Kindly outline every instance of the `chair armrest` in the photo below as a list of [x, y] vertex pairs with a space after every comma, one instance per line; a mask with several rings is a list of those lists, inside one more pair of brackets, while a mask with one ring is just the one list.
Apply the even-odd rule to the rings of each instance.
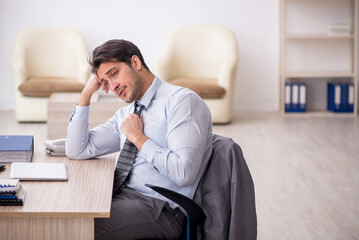
[[202, 224], [205, 218], [205, 215], [201, 207], [191, 199], [183, 195], [168, 189], [153, 185], [149, 184], [145, 184], [145, 186], [149, 187], [160, 194], [171, 200], [175, 202], [182, 207], [186, 211], [190, 218], [190, 221], [196, 226]]

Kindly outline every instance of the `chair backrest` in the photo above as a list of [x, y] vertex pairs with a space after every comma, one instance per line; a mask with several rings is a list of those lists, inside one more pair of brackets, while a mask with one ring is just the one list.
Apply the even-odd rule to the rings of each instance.
[[229, 138], [213, 134], [212, 137], [213, 146], [212, 155], [205, 172], [196, 190], [193, 200], [169, 189], [165, 189], [161, 187], [148, 184], [145, 185], [175, 202], [185, 209], [190, 217], [190, 226], [189, 231], [190, 235], [190, 239], [225, 239], [234, 240], [238, 239], [255, 240], [257, 237], [257, 219], [256, 215], [254, 186], [252, 178], [241, 149], [238, 144]]
[[[257, 222], [255, 200], [254, 184], [252, 178], [241, 149], [239, 145], [229, 138], [213, 134], [212, 136], [213, 148], [213, 152], [203, 177], [199, 184], [194, 197], [194, 201], [200, 205], [205, 213], [206, 219], [204, 223], [204, 234], [212, 239], [231, 239], [229, 240], [243, 239], [254, 240], [257, 236]], [[201, 231], [197, 233], [201, 236]], [[207, 238], [202, 236], [203, 240]]]
[[87, 55], [88, 54], [82, 34], [77, 30], [71, 28], [57, 27], [34, 27], [30, 28], [27, 28], [18, 33], [14, 45], [13, 63], [19, 62], [20, 65], [25, 66], [25, 69], [27, 77], [69, 77], [76, 78], [80, 62], [86, 61]]
[[171, 68], [171, 74], [170, 78], [183, 77], [217, 78], [220, 70], [224, 65], [228, 65], [228, 68], [235, 67], [237, 60], [237, 44], [235, 36], [230, 30], [224, 27], [215, 25], [188, 25], [176, 29], [170, 33], [165, 42], [163, 54], [168, 55], [165, 58], [168, 62], [167, 66]]

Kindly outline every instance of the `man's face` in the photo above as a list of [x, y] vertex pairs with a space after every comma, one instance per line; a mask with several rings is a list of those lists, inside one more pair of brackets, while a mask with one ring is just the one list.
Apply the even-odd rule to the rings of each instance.
[[123, 62], [107, 62], [101, 64], [97, 72], [97, 74], [103, 87], [104, 91], [110, 90], [124, 101], [128, 103], [138, 100], [142, 97], [143, 93], [143, 82], [138, 72]]

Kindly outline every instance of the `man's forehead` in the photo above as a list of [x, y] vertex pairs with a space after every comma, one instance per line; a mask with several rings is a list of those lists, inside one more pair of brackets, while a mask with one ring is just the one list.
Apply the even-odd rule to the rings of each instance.
[[117, 67], [118, 63], [117, 64], [113, 62], [108, 62], [100, 64], [99, 68], [97, 72], [98, 75], [106, 75], [110, 73], [111, 71]]

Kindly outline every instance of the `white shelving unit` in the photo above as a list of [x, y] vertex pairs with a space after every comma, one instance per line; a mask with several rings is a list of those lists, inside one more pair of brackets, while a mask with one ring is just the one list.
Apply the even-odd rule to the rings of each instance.
[[[303, 113], [286, 113], [287, 115], [302, 116], [314, 115], [323, 116], [357, 116], [358, 106], [358, 30], [358, 0], [280, 0], [280, 95], [281, 111], [285, 114], [284, 105], [284, 87], [286, 82], [303, 82], [307, 84], [307, 112]], [[354, 113], [334, 113], [327, 111], [327, 83], [332, 80], [350, 82], [354, 84]], [[350, 32], [347, 34], [328, 34], [328, 24], [345, 24], [350, 26]]]

